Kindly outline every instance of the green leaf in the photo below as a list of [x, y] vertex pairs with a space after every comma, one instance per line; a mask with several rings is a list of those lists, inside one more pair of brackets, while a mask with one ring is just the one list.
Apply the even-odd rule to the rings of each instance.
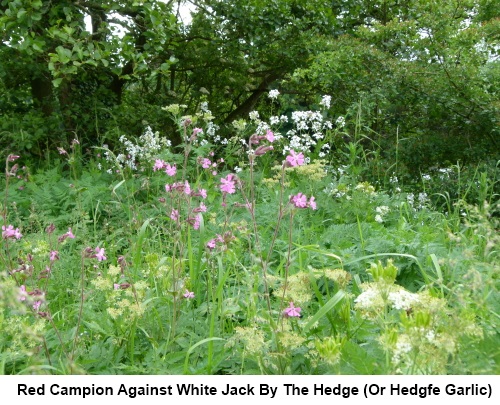
[[67, 64], [71, 59], [72, 55], [72, 51], [62, 46], [58, 46], [56, 49], [56, 51], [59, 57], [60, 62], [64, 64]]
[[309, 321], [304, 328], [304, 332], [307, 332], [318, 320], [324, 316], [331, 310], [340, 303], [346, 294], [343, 290], [339, 290], [323, 307], [321, 307], [318, 311]]
[[52, 82], [53, 86], [57, 88], [58, 86], [59, 88], [59, 86], [63, 80], [63, 78], [59, 78], [52, 80]]
[[38, 52], [42, 52], [43, 50], [37, 43], [33, 43], [32, 46], [33, 49]]
[[218, 340], [225, 340], [225, 339], [217, 337], [211, 337], [202, 340], [191, 346], [186, 353], [184, 367], [184, 373], [187, 373], [188, 369], [188, 363], [190, 354], [199, 346], [203, 344]]

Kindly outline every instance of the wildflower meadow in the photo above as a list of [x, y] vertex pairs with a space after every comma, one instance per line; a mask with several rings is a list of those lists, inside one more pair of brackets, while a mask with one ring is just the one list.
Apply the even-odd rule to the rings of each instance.
[[[2, 210], [1, 343], [3, 373], [262, 374], [427, 374], [498, 373], [498, 269], [499, 248], [497, 195], [492, 192], [496, 179], [488, 179], [478, 185], [484, 198], [477, 206], [459, 200], [447, 211], [437, 209], [426, 191], [437, 176], [451, 176], [457, 166], [422, 176], [421, 193], [407, 191], [395, 176], [370, 183], [357, 172], [365, 157], [355, 143], [348, 146], [358, 154], [324, 159], [332, 138], [342, 135], [343, 125], [332, 123], [325, 113], [331, 98], [324, 96], [317, 111], [302, 111], [261, 120], [256, 110], [237, 126], [234, 137], [218, 140], [207, 103], [190, 116], [183, 105], [168, 105], [163, 110], [176, 124], [183, 143], [174, 148], [164, 135], [147, 127], [135, 143], [122, 136], [114, 146], [95, 146], [80, 171], [61, 169], [63, 163], [49, 171], [32, 174], [21, 156], [9, 154], [6, 159]], [[82, 156], [77, 137], [68, 151], [58, 151], [71, 170]], [[268, 95], [274, 102], [280, 95], [273, 89]], [[285, 133], [282, 128], [286, 122], [293, 127]]]
[[0, 373], [12, 375], [124, 374], [131, 375], [500, 375], [500, 119], [499, 10], [496, 2], [487, 0], [332, 1], [320, 0], [76, 1], [16, 0], [0, 2], [0, 224]]

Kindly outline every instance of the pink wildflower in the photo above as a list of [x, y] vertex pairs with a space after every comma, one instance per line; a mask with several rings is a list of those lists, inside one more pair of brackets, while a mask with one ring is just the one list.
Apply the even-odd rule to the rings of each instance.
[[12, 162], [16, 160], [21, 156], [17, 155], [11, 154], [9, 155], [8, 156], [8, 161]]
[[201, 216], [199, 213], [194, 219], [193, 225], [193, 229], [198, 230], [200, 226], [201, 222]]
[[207, 197], [207, 191], [204, 189], [199, 189], [200, 196], [204, 199], [208, 198]]
[[114, 283], [114, 290], [119, 290], [120, 288], [120, 284]]
[[301, 308], [299, 307], [294, 307], [293, 301], [292, 303], [291, 301], [288, 308], [287, 308], [283, 311], [283, 315], [287, 317], [300, 317]]
[[73, 239], [75, 238], [75, 236], [72, 232], [72, 229], [70, 228], [68, 228], [68, 232], [62, 235], [58, 238], [58, 242], [62, 242], [66, 239], [68, 238]]
[[184, 298], [189, 299], [191, 299], [195, 297], [194, 292], [190, 292], [190, 291], [186, 289], [186, 291], [184, 295], [183, 293]]
[[26, 291], [26, 287], [25, 285], [21, 285], [19, 289], [19, 300], [21, 301], [25, 301], [26, 299], [27, 292]]
[[220, 189], [222, 192], [231, 194], [235, 193], [235, 184], [234, 177], [236, 177], [232, 174], [228, 174], [225, 178], [221, 178], [221, 182]]
[[313, 196], [311, 196], [309, 200], [308, 205], [312, 210], [316, 210], [317, 208], [316, 202], [315, 201], [315, 197]]
[[216, 246], [216, 241], [215, 239], [211, 239], [208, 243], [207, 241], [206, 247], [211, 250], [213, 250]]
[[212, 163], [208, 158], [204, 158], [201, 160], [201, 164], [204, 169], [206, 169], [210, 168], [210, 167]]
[[174, 209], [172, 209], [170, 216], [170, 218], [174, 221], [178, 221], [179, 219], [179, 211]]
[[171, 166], [170, 164], [167, 164], [164, 166], [166, 174], [170, 176], [171, 177], [175, 175], [177, 170], [175, 165]]
[[274, 134], [271, 130], [268, 129], [265, 136], [267, 140], [271, 143], [274, 142], [275, 139]]
[[190, 185], [189, 185], [188, 181], [185, 181], [184, 188], [184, 192], [185, 194], [190, 195], [191, 191]]
[[51, 251], [50, 254], [50, 261], [52, 261], [59, 260], [58, 251]]
[[35, 301], [33, 304], [33, 309], [38, 312], [39, 309], [42, 303], [42, 301], [38, 300], [39, 301]]
[[301, 152], [297, 154], [294, 150], [290, 150], [290, 154], [286, 157], [286, 161], [289, 166], [291, 167], [300, 166], [304, 165], [305, 161], [303, 153]]
[[8, 225], [8, 227], [2, 226], [2, 236], [4, 239], [13, 238], [19, 239], [23, 236], [22, 235], [17, 227], [15, 230], [12, 225]]
[[153, 171], [161, 170], [162, 169], [166, 167], [166, 162], [160, 159], [156, 159], [153, 167]]
[[291, 196], [290, 201], [295, 207], [300, 208], [306, 208], [307, 206], [307, 198], [304, 194], [300, 193], [296, 194], [298, 195]]
[[95, 256], [96, 257], [98, 261], [102, 261], [107, 259], [105, 255], [105, 251], [104, 248], [102, 248], [96, 247], [95, 250], [96, 253]]
[[195, 136], [197, 136], [199, 133], [203, 133], [203, 129], [196, 127], [193, 130], [193, 131], [192, 135]]

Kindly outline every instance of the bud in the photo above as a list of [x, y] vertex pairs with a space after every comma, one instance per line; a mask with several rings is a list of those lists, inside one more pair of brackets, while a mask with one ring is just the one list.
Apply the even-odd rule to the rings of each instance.
[[258, 145], [260, 141], [260, 137], [256, 134], [254, 134], [250, 137], [249, 141], [249, 145], [256, 144], [254, 145]]
[[274, 149], [273, 146], [261, 146], [257, 148], [254, 153], [255, 153], [256, 156], [261, 156], [268, 152], [269, 151]]
[[94, 250], [90, 247], [86, 247], [83, 252], [83, 257], [86, 258], [90, 258], [94, 256]]
[[54, 224], [50, 224], [46, 229], [46, 233], [50, 234], [54, 232], [55, 228], [55, 225]]
[[[15, 164], [10, 170], [9, 175], [11, 176], [15, 176], [19, 168], [18, 164]], [[18, 177], [19, 179], [19, 176]]]

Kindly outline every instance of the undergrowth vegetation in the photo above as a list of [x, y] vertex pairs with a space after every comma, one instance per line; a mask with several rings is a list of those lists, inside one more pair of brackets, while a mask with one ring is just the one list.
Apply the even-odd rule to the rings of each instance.
[[[7, 155], [1, 203], [2, 222], [0, 292], [0, 373], [77, 374], [499, 374], [500, 260], [498, 165], [437, 167], [417, 178], [397, 179], [398, 160], [388, 163], [375, 148], [365, 149], [366, 141], [374, 142], [360, 129], [345, 142], [345, 119], [328, 120], [329, 96], [321, 98], [319, 111], [298, 111], [288, 114], [251, 112], [248, 120], [233, 122], [234, 132], [228, 139], [219, 136], [206, 102], [190, 115], [183, 105], [168, 105], [162, 112], [176, 124], [182, 144], [174, 147], [166, 140], [172, 137], [147, 127], [137, 140], [125, 133], [114, 146], [100, 145], [83, 152], [77, 138], [42, 170], [32, 172], [22, 156]], [[280, 93], [269, 92], [272, 106]]]

